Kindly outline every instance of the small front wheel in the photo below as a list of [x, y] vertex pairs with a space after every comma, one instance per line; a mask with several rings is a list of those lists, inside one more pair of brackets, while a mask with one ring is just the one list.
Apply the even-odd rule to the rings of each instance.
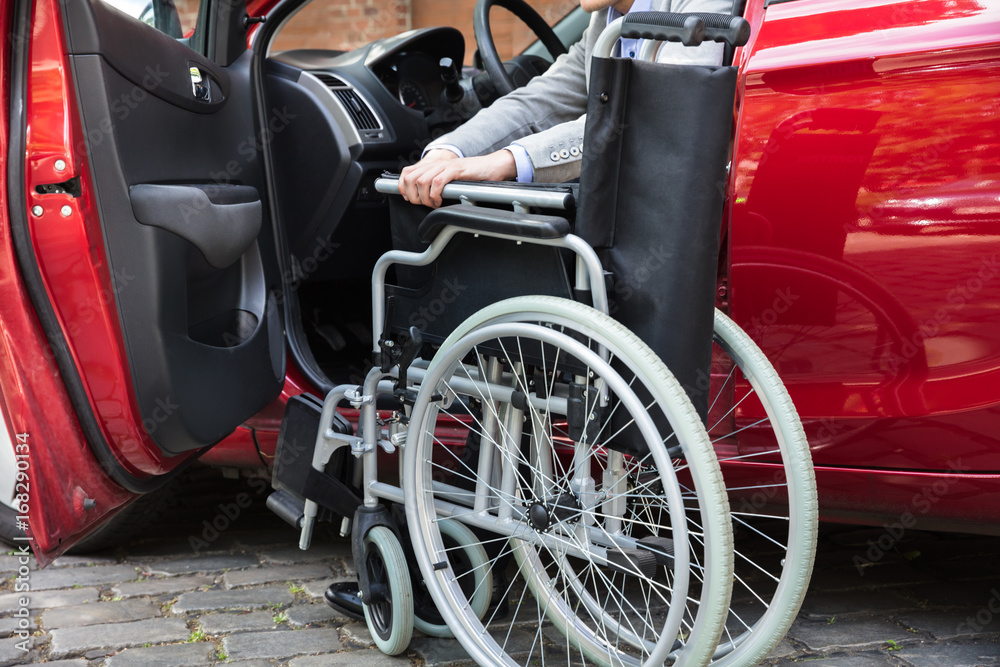
[[406, 562], [401, 545], [393, 532], [385, 526], [375, 526], [364, 537], [364, 563], [370, 583], [370, 599], [364, 600], [364, 614], [370, 632], [378, 648], [386, 655], [397, 655], [406, 650], [412, 637], [414, 616], [412, 587]]

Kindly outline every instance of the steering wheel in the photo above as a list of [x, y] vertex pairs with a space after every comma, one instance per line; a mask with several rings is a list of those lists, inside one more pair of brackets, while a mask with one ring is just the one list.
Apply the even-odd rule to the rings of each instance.
[[523, 0], [478, 0], [474, 12], [474, 33], [480, 56], [498, 95], [506, 95], [518, 87], [504, 66], [497, 51], [490, 27], [490, 11], [495, 5], [507, 9], [532, 30], [555, 59], [568, 51], [552, 29], [540, 15]]

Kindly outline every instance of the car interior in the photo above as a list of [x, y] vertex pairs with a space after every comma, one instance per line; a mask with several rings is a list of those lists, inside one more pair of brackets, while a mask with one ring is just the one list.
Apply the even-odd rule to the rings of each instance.
[[[66, 38], [110, 269], [139, 277], [118, 294], [119, 315], [143, 418], [151, 418], [164, 395], [180, 406], [177, 414], [149, 434], [165, 453], [175, 455], [214, 444], [274, 399], [285, 382], [285, 336], [299, 367], [321, 390], [362, 377], [370, 362], [370, 280], [375, 260], [391, 246], [388, 197], [374, 190], [374, 179], [417, 160], [429, 139], [455, 127], [499, 95], [487, 72], [462, 71], [468, 54], [460, 31], [446, 27], [411, 31], [352, 51], [294, 50], [266, 54], [268, 42], [297, 7], [283, 2], [255, 34], [253, 50], [245, 45], [250, 21], [243, 4], [204, 3], [195, 30], [182, 37], [174, 3], [160, 0], [132, 15], [101, 0], [65, 0]], [[507, 65], [516, 86], [545, 70], [548, 60], [528, 53]]]
[[[62, 0], [69, 57], [110, 269], [138, 277], [117, 295], [120, 321], [141, 414], [151, 424], [165, 395], [181, 407], [149, 434], [164, 454], [175, 455], [213, 445], [276, 398], [284, 384], [286, 356], [324, 393], [339, 383], [360, 381], [371, 364], [371, 272], [378, 257], [392, 246], [389, 197], [375, 190], [375, 179], [418, 160], [427, 143], [465, 121], [504, 93], [544, 72], [552, 60], [545, 51], [561, 51], [580, 37], [588, 18], [578, 7], [553, 29], [521, 0], [484, 0], [476, 10], [477, 45], [467, 45], [457, 28], [441, 27], [413, 30], [345, 52], [313, 49], [270, 51], [269, 44], [303, 3], [279, 2], [263, 22], [248, 16], [243, 2], [203, 3], [194, 29], [183, 34], [173, 1], [156, 0], [129, 13], [100, 0]], [[539, 42], [503, 64], [490, 36], [489, 10], [495, 3], [511, 10], [539, 37]]]

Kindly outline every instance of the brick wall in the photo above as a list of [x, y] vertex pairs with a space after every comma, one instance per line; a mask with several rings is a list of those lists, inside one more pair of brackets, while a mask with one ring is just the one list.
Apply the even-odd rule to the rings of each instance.
[[[466, 40], [466, 64], [470, 63], [475, 44], [472, 26], [472, 14], [476, 0], [315, 0], [304, 8], [284, 27], [274, 43], [274, 50], [301, 48], [351, 49], [379, 38], [393, 35], [408, 29], [446, 25], [455, 27], [462, 31]], [[492, 12], [491, 23], [498, 50], [505, 59], [522, 50], [534, 40], [532, 34], [506, 10], [498, 8]], [[533, 0], [529, 3], [551, 24], [561, 18], [578, 4], [578, 0]]]
[[178, 11], [182, 33], [186, 35], [195, 29], [201, 0], [175, 0], [175, 5]]
[[[475, 41], [472, 25], [472, 14], [477, 0], [413, 0], [413, 27], [426, 27], [442, 25], [450, 25], [462, 31], [466, 41], [467, 56], [466, 63], [471, 63], [471, 56], [475, 49]], [[495, 43], [502, 58], [507, 59], [519, 52], [536, 40], [530, 30], [505, 9], [495, 7], [491, 14], [491, 27]], [[532, 0], [528, 3], [551, 24], [555, 23], [578, 4], [578, 0]]]
[[279, 50], [302, 48], [318, 48], [348, 50], [380, 38], [396, 34], [411, 29], [410, 0], [315, 0], [304, 7], [284, 26], [274, 43], [273, 48]]

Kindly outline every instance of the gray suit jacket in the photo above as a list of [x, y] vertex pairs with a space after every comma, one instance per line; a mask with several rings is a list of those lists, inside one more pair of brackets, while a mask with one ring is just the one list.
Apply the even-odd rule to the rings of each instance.
[[[593, 12], [590, 24], [580, 40], [555, 62], [545, 74], [498, 100], [462, 126], [428, 145], [428, 150], [441, 145], [455, 145], [467, 156], [487, 154], [503, 148], [515, 142], [526, 149], [533, 167], [535, 182], [563, 182], [579, 177], [582, 157], [590, 58], [600, 32], [606, 27], [607, 9]], [[706, 43], [699, 47], [685, 47], [676, 43], [665, 43], [656, 58], [660, 62], [718, 65], [722, 61], [723, 45], [716, 43]], [[730, 13], [732, 5], [731, 0], [652, 0], [653, 11]]]

